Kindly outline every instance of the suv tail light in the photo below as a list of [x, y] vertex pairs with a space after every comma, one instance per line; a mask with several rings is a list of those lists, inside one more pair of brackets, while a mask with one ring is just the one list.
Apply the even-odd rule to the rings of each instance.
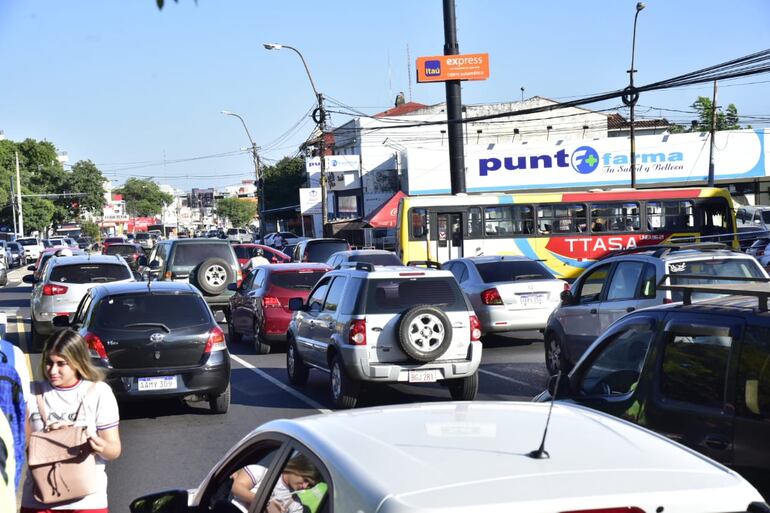
[[480, 295], [482, 303], [486, 305], [503, 305], [503, 302], [498, 290], [495, 288], [492, 288], [482, 291]]
[[88, 347], [90, 353], [92, 357], [98, 357], [102, 359], [107, 359], [107, 354], [104, 346], [100, 338], [95, 334], [91, 332], [87, 332], [84, 337]]
[[44, 296], [51, 296], [64, 294], [68, 292], [68, 287], [61, 285], [50, 284], [46, 284], [43, 288], [42, 292]]
[[481, 325], [476, 315], [472, 315], [469, 317], [470, 325], [470, 338], [471, 342], [477, 342], [481, 340]]
[[241, 269], [239, 267], [236, 273], [237, 288], [238, 287], [240, 287], [243, 280], [243, 274]]
[[348, 342], [352, 345], [366, 345], [366, 323], [365, 319], [357, 319], [352, 321], [350, 326], [349, 333]]
[[282, 306], [279, 299], [277, 297], [271, 296], [266, 296], [261, 299], [263, 300], [262, 301], [263, 307], [280, 307]]
[[223, 330], [217, 326], [210, 330], [208, 338], [204, 349], [204, 353], [210, 353], [216, 351], [221, 351], [226, 349], [226, 345], [225, 336]]

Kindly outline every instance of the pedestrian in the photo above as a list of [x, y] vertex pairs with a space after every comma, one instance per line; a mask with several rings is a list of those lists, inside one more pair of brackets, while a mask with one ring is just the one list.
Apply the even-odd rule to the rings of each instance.
[[[92, 482], [96, 491], [83, 497], [53, 504], [45, 504], [37, 501], [32, 473], [28, 472], [23, 491], [21, 513], [43, 513], [62, 510], [74, 513], [108, 513], [106, 462], [118, 458], [122, 452], [119, 434], [119, 412], [117, 402], [109, 385], [103, 381], [103, 372], [91, 363], [88, 346], [84, 338], [74, 330], [64, 329], [56, 332], [47, 341], [41, 357], [41, 373], [45, 379], [34, 383], [28, 409], [27, 433], [42, 431], [51, 431], [68, 425], [85, 426], [88, 437], [86, 447], [95, 457], [95, 468]], [[39, 404], [43, 406], [45, 418], [40, 414]]]
[[2, 420], [5, 421], [2, 438], [5, 449], [0, 449], [0, 457], [5, 453], [6, 458], [5, 462], [0, 463], [0, 471], [12, 464], [13, 473], [2, 472], [8, 492], [13, 496], [15, 502], [16, 493], [21, 481], [21, 472], [24, 465], [24, 461], [26, 442], [26, 424], [27, 403], [29, 395], [30, 378], [25, 356], [21, 349], [8, 341], [0, 338], [0, 410], [2, 410]]
[[282, 250], [285, 244], [285, 242], [281, 234], [280, 233], [276, 233], [275, 237], [273, 239], [273, 245], [274, 247]]

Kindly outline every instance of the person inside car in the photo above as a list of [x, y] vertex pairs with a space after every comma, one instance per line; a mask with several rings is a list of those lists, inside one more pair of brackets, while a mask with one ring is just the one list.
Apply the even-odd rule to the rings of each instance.
[[[277, 482], [274, 487], [266, 509], [267, 513], [303, 513], [303, 505], [297, 496], [298, 492], [315, 486], [321, 479], [320, 473], [305, 455], [296, 452], [285, 465]], [[248, 510], [267, 471], [267, 467], [257, 464], [251, 464], [241, 469], [234, 474], [232, 487], [233, 503]]]

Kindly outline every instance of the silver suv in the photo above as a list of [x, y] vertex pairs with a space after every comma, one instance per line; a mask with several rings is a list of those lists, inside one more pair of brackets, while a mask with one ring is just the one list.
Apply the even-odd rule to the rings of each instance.
[[482, 352], [480, 324], [470, 304], [450, 272], [397, 266], [376, 268], [368, 263], [360, 263], [354, 268], [344, 268], [327, 273], [315, 286], [306, 302], [299, 298], [290, 299], [289, 306], [295, 313], [288, 330], [287, 367], [289, 382], [301, 386], [307, 382], [310, 367], [330, 372], [330, 396], [335, 407], [350, 408], [356, 406], [361, 382], [392, 383], [422, 383], [439, 382], [448, 386], [452, 398], [456, 400], [473, 400], [478, 390], [478, 371]]
[[[661, 304], [682, 301], [681, 293], [659, 290], [656, 285], [667, 275], [677, 276], [677, 284], [709, 284], [731, 282], [719, 279], [719, 276], [754, 278], [768, 278], [768, 275], [754, 257], [733, 251], [718, 242], [675, 246], [671, 245], [635, 248], [618, 252], [591, 265], [576, 280], [569, 291], [562, 292], [562, 302], [549, 317], [544, 333], [546, 367], [551, 375], [570, 370], [589, 346], [614, 322], [634, 310]], [[703, 299], [709, 296], [697, 295], [693, 299]], [[679, 278], [691, 274], [692, 278]]]

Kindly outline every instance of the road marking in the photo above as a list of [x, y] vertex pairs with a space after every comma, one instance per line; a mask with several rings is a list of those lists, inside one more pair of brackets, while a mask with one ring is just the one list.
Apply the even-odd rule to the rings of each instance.
[[535, 385], [503, 375], [483, 369], [479, 369], [479, 372], [485, 374], [507, 381], [515, 383], [524, 386], [528, 387], [534, 390], [540, 390]]
[[324, 406], [287, 385], [249, 363], [236, 355], [230, 354], [231, 359], [232, 359], [261, 377], [308, 405], [322, 413], [331, 413], [331, 410], [324, 408]]
[[17, 315], [15, 318], [16, 322], [16, 330], [19, 346], [25, 354], [25, 358], [27, 366], [29, 372], [29, 376], [34, 376], [34, 373], [32, 371], [31, 362], [28, 349], [25, 325], [23, 318]]

